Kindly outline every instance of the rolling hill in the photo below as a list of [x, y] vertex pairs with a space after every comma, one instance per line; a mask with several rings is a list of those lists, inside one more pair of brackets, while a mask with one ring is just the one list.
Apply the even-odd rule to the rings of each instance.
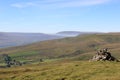
[[25, 45], [37, 42], [48, 40], [58, 39], [66, 37], [71, 37], [79, 35], [82, 35], [87, 33], [89, 32], [84, 32], [70, 31], [66, 31], [62, 32], [59, 32], [55, 34], [51, 34], [37, 33], [17, 33], [13, 32], [15, 33], [11, 32], [0, 32], [0, 48], [4, 48], [8, 47], [19, 46]]
[[74, 31], [62, 31], [55, 34], [62, 36], [74, 37], [80, 35], [88, 34], [92, 34], [101, 33], [99, 32], [86, 32]]
[[41, 41], [49, 40], [63, 38], [62, 36], [54, 35], [45, 34], [41, 33], [13, 33], [5, 32], [7, 33], [3, 32], [0, 32], [0, 48], [10, 47], [15, 46], [19, 46], [28, 44]]
[[39, 60], [41, 58], [47, 59], [62, 58], [71, 57], [83, 60], [90, 59], [97, 49], [102, 48], [107, 48], [105, 47], [109, 48], [112, 53], [112, 55], [117, 56], [115, 57], [120, 58], [119, 49], [120, 51], [120, 33], [109, 33], [105, 34], [93, 34], [80, 36], [68, 38], [53, 40], [39, 42], [32, 44], [24, 46], [8, 48], [4, 49], [0, 49], [0, 54], [8, 54], [12, 56], [13, 58], [21, 60]]
[[[106, 61], [92, 62], [88, 62], [88, 59], [90, 59], [97, 49], [102, 48], [106, 48], [106, 47], [110, 49], [110, 51], [115, 57], [120, 58], [120, 53], [119, 55], [120, 47], [120, 33], [109, 33], [105, 34], [96, 34], [84, 35], [75, 37], [53, 40], [39, 42], [24, 46], [7, 48], [5, 49], [0, 49], [0, 54], [8, 54], [14, 59], [25, 62], [30, 62], [32, 63], [21, 66], [14, 66], [10, 68], [3, 68], [1, 65], [4, 65], [2, 61], [2, 57], [1, 56], [0, 62], [0, 80], [119, 80], [120, 71], [119, 73], [120, 67], [119, 62], [110, 62]], [[39, 60], [40, 58], [44, 58], [42, 63]]]

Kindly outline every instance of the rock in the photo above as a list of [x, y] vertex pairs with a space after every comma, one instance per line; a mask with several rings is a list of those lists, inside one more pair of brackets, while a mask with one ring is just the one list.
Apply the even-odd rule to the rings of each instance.
[[107, 51], [109, 50], [106, 48], [105, 49], [97, 51], [96, 55], [94, 56], [93, 57], [90, 61], [117, 61], [118, 63], [118, 61], [115, 57], [111, 56], [111, 53]]

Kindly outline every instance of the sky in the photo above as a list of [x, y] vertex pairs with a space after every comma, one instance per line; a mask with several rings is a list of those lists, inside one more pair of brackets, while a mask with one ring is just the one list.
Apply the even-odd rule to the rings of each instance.
[[84, 31], [91, 32], [120, 32], [120, 0], [0, 0], [0, 32], [24, 32], [43, 33], [54, 33], [62, 31], [77, 31], [86, 32]]

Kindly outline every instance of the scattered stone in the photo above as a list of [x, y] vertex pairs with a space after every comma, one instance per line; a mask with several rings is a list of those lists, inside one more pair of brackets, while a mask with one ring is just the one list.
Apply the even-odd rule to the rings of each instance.
[[12, 65], [17, 66], [21, 66], [23, 64], [19, 61], [13, 60], [12, 59], [9, 55], [5, 54], [3, 54], [3, 57], [7, 67], [11, 67]]

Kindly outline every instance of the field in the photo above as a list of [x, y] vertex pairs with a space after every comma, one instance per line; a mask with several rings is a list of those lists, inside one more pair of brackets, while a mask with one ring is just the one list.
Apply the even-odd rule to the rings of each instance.
[[25, 65], [21, 67], [15, 67], [3, 69], [0, 69], [0, 80], [119, 80], [120, 78], [119, 79], [120, 71], [120, 63], [118, 62], [96, 62], [80, 61], [75, 61], [65, 60], [61, 60], [59, 61], [54, 61], [50, 62], [38, 63], [30, 65]]

